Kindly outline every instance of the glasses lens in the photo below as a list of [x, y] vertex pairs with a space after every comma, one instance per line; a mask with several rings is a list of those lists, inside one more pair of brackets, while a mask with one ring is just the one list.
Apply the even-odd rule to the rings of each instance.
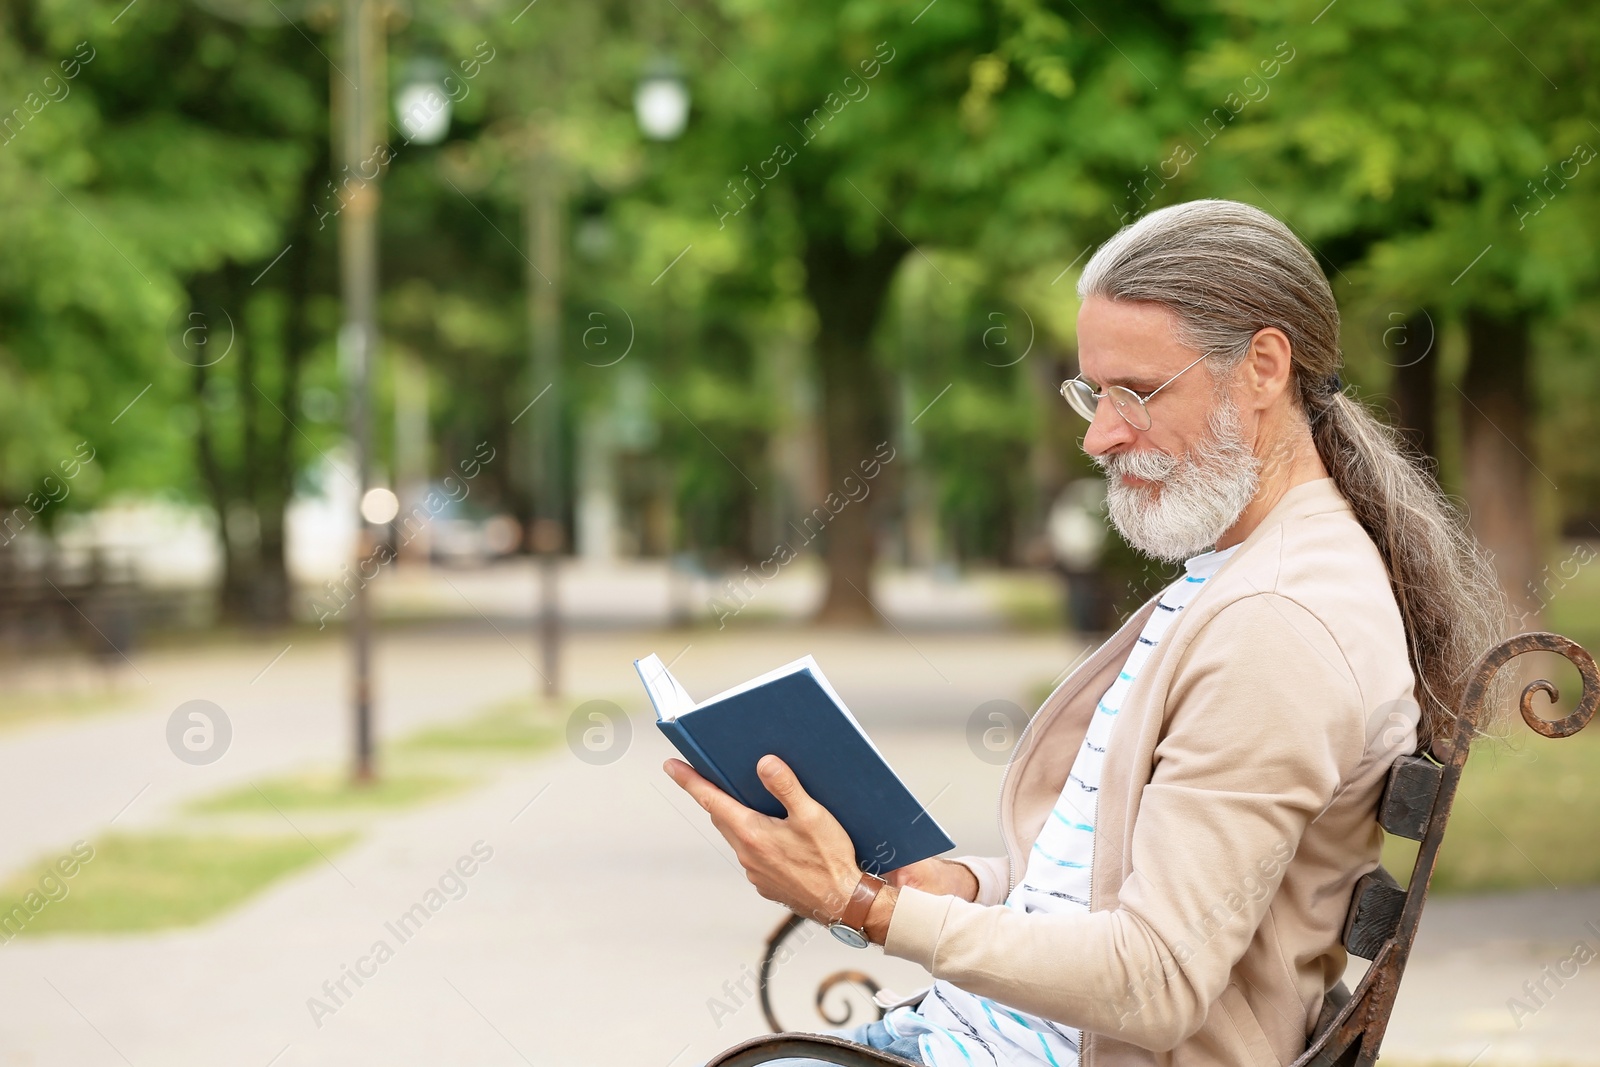
[[1097, 404], [1093, 389], [1084, 381], [1075, 378], [1066, 381], [1062, 384], [1061, 393], [1075, 411], [1085, 419], [1092, 422], [1095, 417]]
[[1151, 424], [1148, 411], [1142, 400], [1132, 391], [1122, 386], [1113, 386], [1107, 391], [1121, 416], [1137, 429], [1142, 431], [1150, 428]]

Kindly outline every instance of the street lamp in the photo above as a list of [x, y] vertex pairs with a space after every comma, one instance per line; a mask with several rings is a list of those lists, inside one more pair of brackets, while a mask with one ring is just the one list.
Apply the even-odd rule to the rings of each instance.
[[[394, 512], [382, 522], [389, 522], [406, 502], [414, 502], [424, 496], [427, 476], [428, 386], [426, 372], [414, 357], [401, 356], [394, 365], [394, 485], [399, 495], [392, 493]], [[421, 56], [402, 64], [394, 100], [397, 125], [405, 135], [407, 145], [431, 146], [441, 143], [448, 134], [453, 103], [447, 87], [450, 81], [450, 67], [435, 57]], [[415, 549], [423, 559], [427, 550], [425, 541]], [[403, 547], [398, 540], [394, 546], [398, 553]]]
[[[690, 105], [689, 89], [676, 62], [665, 56], [657, 56], [647, 64], [635, 89], [634, 102], [636, 120], [641, 131], [647, 138], [658, 141], [672, 141], [681, 135], [686, 126]], [[675, 624], [679, 617], [680, 590], [679, 567], [675, 558], [668, 558], [668, 577], [672, 619]]]
[[664, 57], [658, 57], [648, 64], [635, 89], [634, 104], [636, 119], [645, 136], [658, 141], [671, 141], [681, 135], [686, 126], [690, 104], [689, 91], [676, 63]]
[[410, 61], [403, 69], [394, 103], [399, 122], [410, 143], [432, 145], [440, 143], [448, 132], [451, 115], [451, 100], [444, 85], [447, 69], [439, 60], [424, 58]]
[[[561, 692], [560, 661], [561, 634], [558, 595], [558, 563], [565, 536], [565, 513], [562, 480], [560, 417], [563, 406], [561, 389], [560, 320], [563, 292], [562, 179], [549, 112], [539, 111], [529, 117], [529, 146], [526, 197], [527, 242], [533, 254], [527, 275], [532, 381], [537, 391], [534, 399], [551, 394], [533, 420], [533, 514], [528, 541], [539, 562], [535, 616], [543, 670], [538, 670], [546, 698], [554, 698]], [[687, 85], [672, 60], [659, 57], [647, 66], [634, 92], [635, 116], [644, 135], [663, 142], [677, 138], [686, 126], [690, 101]]]

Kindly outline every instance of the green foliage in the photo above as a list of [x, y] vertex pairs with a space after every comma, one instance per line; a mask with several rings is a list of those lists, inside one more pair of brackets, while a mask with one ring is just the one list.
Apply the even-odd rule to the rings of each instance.
[[[1048, 6], [1036, 0], [944, 0], [917, 11], [875, 0], [710, 1], [661, 10], [604, 2], [476, 10], [426, 2], [387, 27], [392, 81], [416, 58], [435, 58], [458, 77], [449, 140], [437, 147], [407, 144], [395, 126], [381, 182], [383, 353], [426, 368], [433, 472], [443, 472], [485, 439], [508, 458], [526, 455], [533, 426], [554, 418], [569, 460], [597, 424], [617, 434], [637, 495], [666, 517], [641, 545], [735, 558], [766, 555], [784, 517], [817, 501], [772, 502], [772, 457], [819, 405], [812, 350], [823, 312], [806, 254], [829, 241], [853, 256], [888, 247], [901, 257], [886, 306], [864, 308], [885, 419], [933, 484], [944, 544], [957, 556], [1012, 560], [1045, 506], [1028, 471], [1051, 418], [1043, 360], [1071, 368], [1074, 264], [1125, 221], [1154, 206], [1205, 194], [1242, 198], [1282, 215], [1320, 252], [1348, 313], [1353, 376], [1371, 391], [1387, 388], [1391, 371], [1359, 342], [1375, 317], [1428, 305], [1447, 329], [1467, 308], [1530, 312], [1540, 327], [1548, 425], [1543, 449], [1573, 513], [1595, 510], [1597, 469], [1587, 453], [1554, 445], [1586, 430], [1597, 385], [1590, 375], [1599, 173], [1580, 147], [1600, 145], [1591, 57], [1597, 25], [1560, 3], [1338, 2]], [[328, 146], [338, 40], [331, 10], [304, 3], [261, 14], [234, 3], [140, 5], [123, 15], [84, 3], [22, 2], [0, 22], [0, 105], [18, 107], [0, 141], [0, 505], [20, 500], [82, 440], [98, 450], [93, 475], [43, 521], [119, 492], [163, 491], [203, 502], [245, 534], [228, 548], [241, 603], [277, 563], [274, 539], [289, 492], [312, 489], [340, 440], [345, 385], [336, 357], [339, 176]], [[528, 359], [530, 149], [537, 141], [553, 153], [565, 207], [561, 394], [513, 424], [539, 390]], [[684, 136], [667, 144], [644, 141], [630, 111], [638, 75], [660, 56], [678, 62], [694, 100]], [[172, 339], [192, 306], [230, 312], [238, 344], [216, 367], [196, 370]], [[490, 464], [474, 504], [529, 514], [527, 463]], [[992, 346], [998, 313], [1019, 345], [1024, 315], [1036, 346], [1014, 366]], [[375, 427], [393, 426], [391, 377], [380, 370]], [[392, 433], [376, 433], [379, 470], [393, 471]]]

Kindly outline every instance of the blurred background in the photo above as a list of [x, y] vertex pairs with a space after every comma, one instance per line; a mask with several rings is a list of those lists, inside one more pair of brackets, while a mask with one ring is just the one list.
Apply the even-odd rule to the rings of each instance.
[[[1342, 304], [1346, 386], [1402, 428], [1493, 553], [1516, 630], [1551, 629], [1600, 647], [1600, 255], [1600, 114], [1593, 12], [1551, 0], [1232, 2], [645, 0], [13, 0], [0, 10], [0, 989], [6, 1064], [692, 1064], [765, 1028], [753, 971], [782, 910], [756, 896], [701, 812], [658, 769], [668, 754], [630, 664], [655, 651], [700, 699], [809, 652], [962, 851], [998, 852], [993, 805], [1006, 756], [1033, 708], [1095, 642], [1174, 574], [1137, 556], [1108, 528], [1078, 423], [1056, 391], [1075, 369], [1076, 275], [1095, 245], [1152, 208], [1208, 195], [1242, 199], [1280, 216], [1316, 251]], [[1600, 1063], [1599, 736], [1546, 743], [1520, 725], [1473, 757], [1384, 1058], [1414, 1063]], [[773, 974], [773, 1004], [788, 1029], [825, 1027], [811, 1000], [820, 976], [848, 965], [915, 989], [917, 968], [810, 939]], [[824, 1009], [862, 1019], [860, 992], [834, 988]]]

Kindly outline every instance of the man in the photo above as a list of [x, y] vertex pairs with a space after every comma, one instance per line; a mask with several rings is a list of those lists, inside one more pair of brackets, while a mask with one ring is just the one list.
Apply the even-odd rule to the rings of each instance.
[[1014, 750], [1000, 796], [1005, 856], [922, 860], [878, 880], [854, 868], [848, 836], [774, 755], [757, 768], [789, 817], [774, 820], [742, 806], [674, 759], [666, 770], [706, 808], [761, 894], [808, 916], [857, 922], [869, 941], [927, 968], [937, 981], [869, 1027], [834, 1033], [931, 1065], [1282, 1065], [1299, 1055], [1347, 961], [1339, 940], [1354, 882], [1379, 862], [1376, 802], [1391, 761], [1444, 733], [1466, 666], [1494, 639], [1496, 583], [1431, 480], [1339, 385], [1338, 312], [1329, 285], [1308, 250], [1276, 219], [1240, 203], [1203, 200], [1158, 211], [1122, 230], [1092, 257], [1079, 282], [1079, 376], [1061, 387], [1072, 407], [1091, 421], [1082, 446], [1106, 474], [1110, 518], [1132, 546], [1161, 561], [1184, 561], [1185, 574], [1136, 613], [1047, 699]]

